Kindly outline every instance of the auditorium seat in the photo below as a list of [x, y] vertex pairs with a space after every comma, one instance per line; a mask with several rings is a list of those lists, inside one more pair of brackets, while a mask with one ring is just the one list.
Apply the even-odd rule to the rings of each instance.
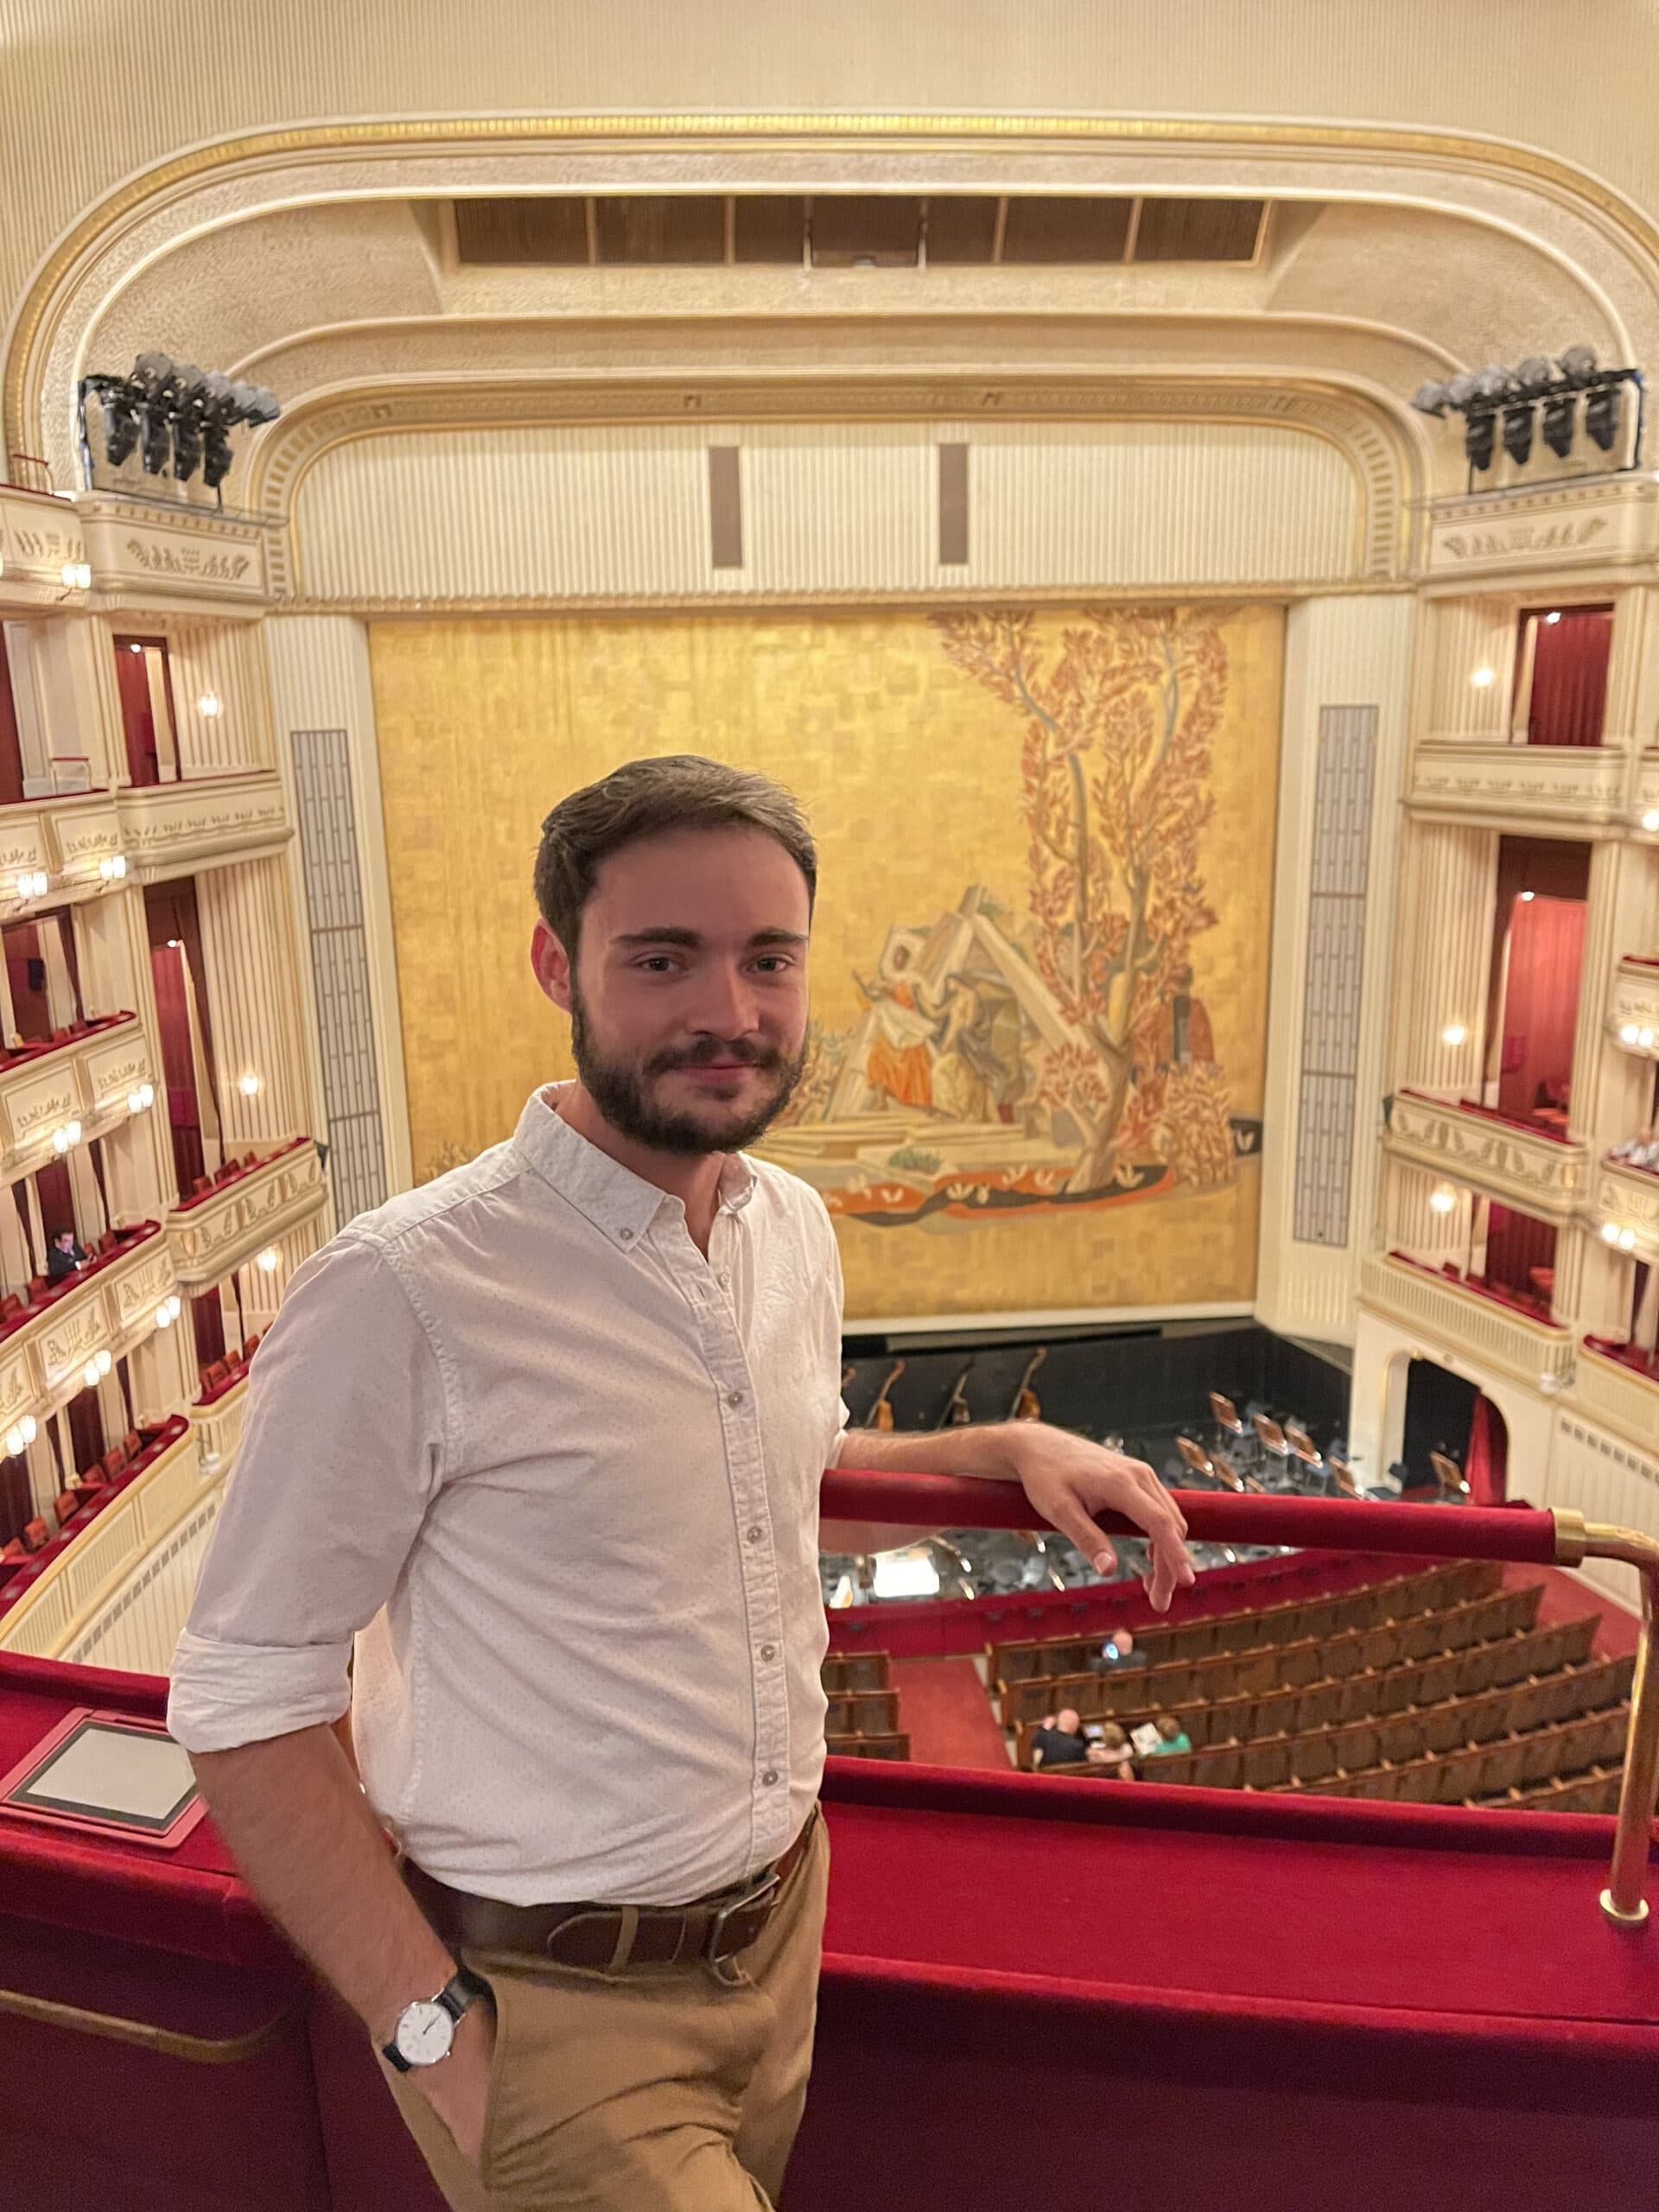
[[50, 1539], [50, 1533], [44, 1520], [37, 1516], [29, 1520], [22, 1532], [23, 1544], [26, 1551], [32, 1553], [43, 1549]]
[[830, 1755], [907, 1761], [911, 1758], [910, 1736], [901, 1731], [880, 1734], [826, 1737], [827, 1750]]
[[0, 1548], [0, 1563], [9, 1566], [21, 1562], [28, 1557], [27, 1550], [21, 1539], [14, 1538], [7, 1541]]
[[20, 1294], [8, 1293], [0, 1298], [0, 1326], [17, 1318], [25, 1311], [24, 1300]]

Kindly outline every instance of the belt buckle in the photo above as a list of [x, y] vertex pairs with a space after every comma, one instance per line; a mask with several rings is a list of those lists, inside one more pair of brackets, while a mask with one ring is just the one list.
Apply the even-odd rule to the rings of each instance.
[[756, 1880], [743, 1892], [714, 1910], [702, 1953], [702, 1962], [711, 1967], [718, 1963], [720, 1956], [718, 1947], [730, 1916], [770, 1898], [777, 1891], [779, 1885], [776, 1872], [772, 1870]]

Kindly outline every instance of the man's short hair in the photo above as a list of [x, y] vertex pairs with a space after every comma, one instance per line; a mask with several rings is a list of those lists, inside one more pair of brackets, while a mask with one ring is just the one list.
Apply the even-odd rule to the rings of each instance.
[[699, 755], [675, 755], [633, 760], [563, 799], [544, 819], [532, 883], [538, 911], [573, 963], [577, 955], [581, 918], [602, 861], [633, 842], [686, 829], [753, 828], [772, 836], [795, 861], [806, 881], [810, 914], [816, 897], [817, 860], [815, 842], [792, 794], [762, 775], [737, 770]]

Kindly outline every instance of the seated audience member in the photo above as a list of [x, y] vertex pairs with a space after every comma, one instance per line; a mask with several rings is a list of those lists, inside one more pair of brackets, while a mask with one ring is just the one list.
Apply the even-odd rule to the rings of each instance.
[[1082, 1763], [1089, 1757], [1090, 1748], [1083, 1732], [1080, 1716], [1074, 1708], [1064, 1708], [1057, 1714], [1046, 1715], [1032, 1738], [1031, 1758], [1033, 1768]]
[[1145, 1669], [1148, 1663], [1147, 1655], [1136, 1651], [1132, 1631], [1127, 1627], [1118, 1627], [1112, 1630], [1096, 1655], [1089, 1662], [1091, 1670], [1103, 1675], [1134, 1669]]
[[75, 1274], [86, 1262], [88, 1255], [79, 1243], [72, 1229], [59, 1230], [52, 1238], [48, 1257], [48, 1279], [54, 1283]]
[[1124, 1732], [1117, 1724], [1109, 1723], [1102, 1728], [1098, 1739], [1089, 1745], [1086, 1758], [1090, 1765], [1115, 1770], [1116, 1778], [1134, 1779], [1133, 1752]]
[[1172, 1714], [1161, 1713], [1156, 1716], [1154, 1723], [1160, 1740], [1145, 1755], [1150, 1757], [1192, 1751], [1192, 1745], [1185, 1728]]

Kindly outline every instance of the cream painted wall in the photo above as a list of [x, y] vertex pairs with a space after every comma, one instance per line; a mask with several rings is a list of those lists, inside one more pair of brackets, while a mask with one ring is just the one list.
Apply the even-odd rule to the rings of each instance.
[[9, 125], [0, 142], [0, 301], [13, 304], [29, 272], [89, 200], [170, 151], [223, 136], [326, 118], [607, 112], [839, 111], [1309, 117], [1429, 126], [1550, 149], [1659, 209], [1659, 143], [1650, 124], [1651, 10], [1643, 0], [1605, 0], [1591, 16], [1566, 0], [1515, 0], [1497, 16], [1488, 0], [1385, 0], [1366, 10], [1333, 9], [1327, 0], [1285, 0], [1269, 14], [1236, 0], [1128, 0], [1109, 9], [988, 0], [843, 0], [827, 10], [785, 10], [753, 0], [564, 0], [557, 10], [530, 11], [505, 0], [341, 8], [325, 0], [289, 0], [277, 35], [193, 0], [131, 0], [116, 10], [88, 0], [7, 0], [0, 11], [0, 99]]
[[[1376, 1204], [1380, 1106], [1384, 1084], [1389, 991], [1392, 981], [1401, 784], [1405, 753], [1414, 601], [1397, 596], [1313, 598], [1292, 607], [1287, 620], [1263, 1157], [1262, 1228], [1257, 1302], [1258, 1317], [1274, 1331], [1351, 1343], [1358, 1262], [1371, 1244]], [[1310, 877], [1320, 710], [1325, 706], [1377, 706], [1359, 1052], [1356, 1081], [1355, 1147], [1347, 1244], [1340, 1248], [1296, 1242], [1293, 1236], [1299, 1082], [1304, 1029]]]

